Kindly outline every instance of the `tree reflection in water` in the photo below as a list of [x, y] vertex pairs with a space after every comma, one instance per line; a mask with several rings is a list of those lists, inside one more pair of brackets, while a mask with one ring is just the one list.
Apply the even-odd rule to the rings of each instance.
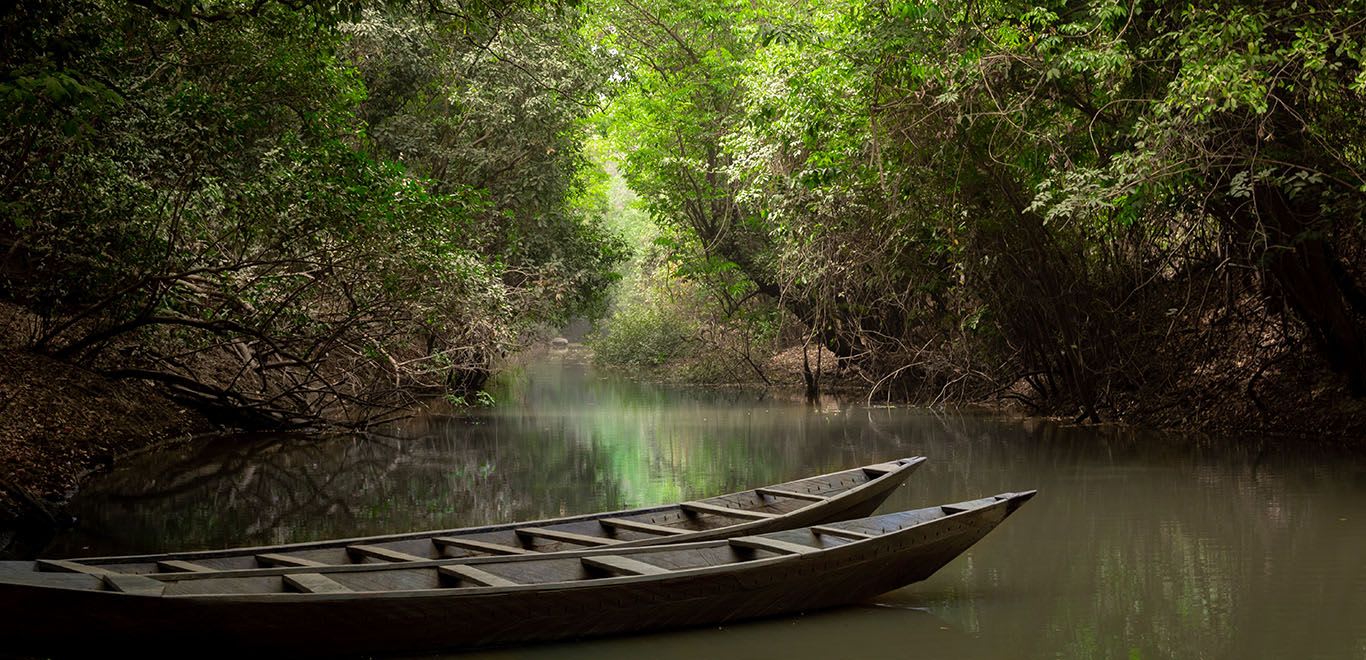
[[[391, 439], [289, 436], [228, 439], [132, 460], [91, 485], [75, 503], [83, 524], [46, 551], [49, 556], [256, 544], [481, 524], [644, 505], [715, 494], [901, 456], [922, 454], [932, 458], [886, 506], [887, 510], [1023, 488], [1038, 488], [1042, 494], [991, 537], [925, 583], [881, 597], [877, 602], [932, 612], [918, 619], [862, 608], [829, 615], [708, 631], [492, 653], [493, 657], [639, 657], [645, 644], [659, 643], [661, 657], [736, 656], [730, 650], [775, 647], [784, 658], [831, 657], [817, 638], [857, 629], [863, 657], [904, 657], [920, 647], [935, 657], [1208, 658], [1366, 658], [1366, 530], [1361, 513], [1366, 497], [1366, 463], [1358, 451], [1247, 437], [1215, 441], [1115, 428], [1075, 427], [982, 415], [826, 404], [815, 408], [763, 393], [672, 388], [606, 377], [579, 366], [541, 362], [504, 379], [497, 408], [463, 417], [433, 415], [413, 421]], [[780, 630], [792, 633], [791, 643], [773, 641]]]

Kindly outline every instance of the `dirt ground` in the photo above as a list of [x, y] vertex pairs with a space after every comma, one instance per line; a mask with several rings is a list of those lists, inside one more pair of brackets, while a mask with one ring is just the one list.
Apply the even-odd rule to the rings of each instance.
[[48, 524], [61, 523], [57, 505], [71, 495], [85, 473], [110, 466], [118, 456], [165, 440], [210, 431], [210, 426], [202, 417], [173, 403], [145, 384], [111, 381], [98, 374], [31, 353], [0, 348], [0, 523], [32, 522]]

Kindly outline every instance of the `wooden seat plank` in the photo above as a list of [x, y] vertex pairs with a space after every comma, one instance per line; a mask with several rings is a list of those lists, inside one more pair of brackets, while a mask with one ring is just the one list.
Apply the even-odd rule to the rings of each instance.
[[779, 517], [780, 514], [737, 509], [720, 506], [698, 501], [684, 502], [680, 505], [684, 510], [694, 513], [708, 513], [752, 520], [764, 520]]
[[667, 535], [674, 535], [690, 533], [695, 530], [690, 530], [618, 518], [602, 518], [599, 523], [609, 527], [625, 529], [647, 533]]
[[120, 573], [97, 566], [86, 565], [75, 561], [39, 559], [36, 562], [40, 570], [48, 570], [62, 572], [70, 572], [101, 576]]
[[430, 557], [421, 557], [379, 546], [358, 544], [356, 545], [346, 546], [349, 553], [361, 555], [394, 562], [430, 561]]
[[181, 560], [162, 560], [157, 562], [158, 570], [165, 572], [213, 572], [217, 570], [203, 565]]
[[166, 584], [142, 575], [110, 573], [103, 576], [104, 583], [109, 590], [123, 593], [148, 596], [160, 596], [164, 591]]
[[24, 572], [6, 572], [2, 579], [5, 585], [31, 586], [41, 588], [67, 588], [79, 590], [99, 590], [104, 584], [103, 577], [85, 573], [28, 570]]
[[320, 573], [297, 573], [283, 575], [284, 582], [292, 588], [301, 593], [342, 593], [351, 592], [351, 589]]
[[438, 572], [449, 577], [483, 586], [495, 587], [516, 586], [516, 582], [507, 579], [465, 564], [449, 564], [438, 567]]
[[730, 545], [743, 548], [766, 550], [783, 554], [802, 554], [820, 551], [819, 548], [781, 540], [758, 536], [746, 536], [733, 538], [729, 540]]
[[629, 575], [657, 575], [671, 573], [668, 569], [626, 557], [614, 555], [598, 555], [581, 558], [581, 562], [586, 566], [599, 569], [618, 574]]
[[529, 549], [473, 539], [468, 539], [460, 537], [435, 537], [432, 541], [440, 546], [450, 546], [498, 555], [514, 555], [537, 554]]
[[545, 538], [582, 545], [592, 545], [597, 546], [618, 544], [621, 540], [549, 529], [548, 528], [519, 528], [514, 531], [520, 536]]
[[862, 468], [865, 472], [872, 473], [873, 478], [880, 477], [886, 474], [893, 472], [902, 467], [901, 462], [891, 462], [865, 466]]
[[272, 567], [277, 566], [300, 567], [317, 567], [329, 565], [325, 563], [284, 554], [272, 553], [263, 553], [256, 556], [258, 563], [265, 564]]
[[820, 535], [825, 535], [836, 536], [856, 540], [866, 539], [875, 537], [875, 535], [846, 529], [822, 526], [813, 526], [809, 528], [813, 533]]
[[828, 496], [811, 493], [792, 491], [782, 489], [765, 487], [754, 489], [758, 494], [771, 496], [797, 499], [815, 502], [823, 501], [829, 498]]

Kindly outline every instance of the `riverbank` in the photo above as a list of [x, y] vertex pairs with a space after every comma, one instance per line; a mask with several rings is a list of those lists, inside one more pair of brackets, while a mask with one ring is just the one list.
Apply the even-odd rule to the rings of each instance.
[[213, 428], [203, 417], [163, 397], [152, 387], [136, 381], [112, 381], [98, 374], [41, 355], [10, 349], [0, 349], [0, 435], [0, 526], [31, 524], [50, 526], [64, 523], [60, 507], [87, 474], [110, 467], [119, 456], [172, 439], [207, 432]]
[[[87, 475], [110, 467], [120, 456], [171, 440], [211, 431], [214, 427], [206, 418], [164, 397], [152, 386], [134, 381], [112, 381], [96, 373], [39, 355], [10, 349], [0, 351], [0, 522], [0, 526], [63, 524], [62, 503], [73, 494]], [[1349, 397], [1341, 386], [1322, 380], [1306, 361], [1285, 360], [1277, 372], [1267, 373], [1251, 398], [1237, 383], [1219, 385], [1197, 380], [1174, 384], [1170, 389], [1127, 401], [1122, 414], [1106, 421], [1132, 426], [1227, 435], [1245, 433], [1350, 439], [1366, 437], [1366, 403]], [[769, 383], [763, 383], [756, 370], [738, 360], [729, 360], [729, 369], [694, 363], [666, 364], [651, 370], [632, 369], [632, 378], [713, 386], [729, 385], [764, 386], [801, 396], [804, 367], [822, 369], [822, 391], [855, 401], [866, 397], [873, 387], [855, 372], [833, 371], [834, 357], [826, 351], [818, 358], [813, 348], [804, 360], [800, 346], [767, 357], [759, 366]], [[1050, 419], [998, 393], [909, 403], [983, 407], [1015, 416]], [[874, 403], [908, 403], [883, 391], [875, 392]], [[589, 360], [588, 352], [575, 345], [579, 360]]]
[[[673, 387], [584, 367], [570, 351], [547, 352], [504, 370], [494, 384], [498, 403], [475, 414], [417, 417], [393, 440], [362, 441], [346, 436], [288, 435], [188, 445], [122, 459], [114, 471], [88, 480], [70, 506], [81, 523], [34, 552], [50, 558], [233, 547], [495, 524], [696, 499], [899, 457], [923, 455], [931, 459], [883, 506], [884, 513], [1011, 490], [1038, 489], [1040, 494], [1003, 528], [920, 586], [879, 597], [874, 604], [796, 619], [667, 634], [489, 651], [486, 660], [689, 658], [771, 657], [775, 645], [793, 650], [788, 660], [829, 660], [829, 638], [868, 640], [867, 656], [903, 658], [908, 647], [945, 660], [985, 660], [1042, 657], [1352, 658], [1366, 634], [1361, 502], [1366, 498], [1366, 456], [1313, 443], [1248, 436], [1220, 438], [906, 407], [812, 409], [796, 398], [738, 388]], [[907, 613], [934, 618], [928, 630], [908, 628]]]
[[[1352, 397], [1342, 382], [1320, 366], [1304, 347], [1284, 349], [1284, 356], [1249, 379], [1242, 372], [1248, 368], [1228, 358], [1169, 381], [1164, 386], [1113, 394], [1112, 404], [1105, 412], [1101, 422], [1158, 430], [1228, 436], [1243, 434], [1335, 439], [1347, 442], [1366, 440], [1366, 400]], [[804, 370], [820, 368], [821, 392], [855, 400], [867, 399], [871, 402], [984, 409], [1013, 416], [1069, 422], [1073, 417], [1054, 415], [1028, 406], [1023, 382], [1003, 389], [975, 384], [912, 388], [888, 387], [886, 382], [874, 383], [854, 369], [837, 370], [833, 353], [810, 347], [804, 357], [802, 347], [796, 345], [770, 355], [753, 357], [764, 377], [740, 360], [725, 360], [693, 354], [649, 368], [630, 365], [631, 376], [655, 381], [703, 386], [762, 386], [799, 393], [805, 389]], [[612, 365], [593, 360], [599, 368], [614, 369]]]

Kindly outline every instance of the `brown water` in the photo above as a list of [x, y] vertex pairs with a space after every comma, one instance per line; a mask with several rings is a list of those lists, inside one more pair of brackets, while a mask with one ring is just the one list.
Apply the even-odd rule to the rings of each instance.
[[1366, 658], [1366, 457], [1357, 451], [1254, 438], [1221, 440], [1049, 424], [979, 415], [830, 403], [818, 408], [760, 393], [663, 387], [597, 374], [570, 359], [552, 356], [504, 378], [497, 407], [469, 418], [429, 417], [407, 426], [401, 439], [279, 437], [215, 442], [130, 462], [86, 488], [75, 505], [82, 526], [52, 543], [46, 556], [220, 547], [522, 520], [696, 498], [903, 456], [925, 455], [931, 458], [885, 506], [883, 512], [1036, 487], [1041, 493], [999, 529], [930, 579], [862, 605], [802, 616], [709, 629], [492, 651], [464, 657], [508, 659], [593, 658], [784, 658]]

